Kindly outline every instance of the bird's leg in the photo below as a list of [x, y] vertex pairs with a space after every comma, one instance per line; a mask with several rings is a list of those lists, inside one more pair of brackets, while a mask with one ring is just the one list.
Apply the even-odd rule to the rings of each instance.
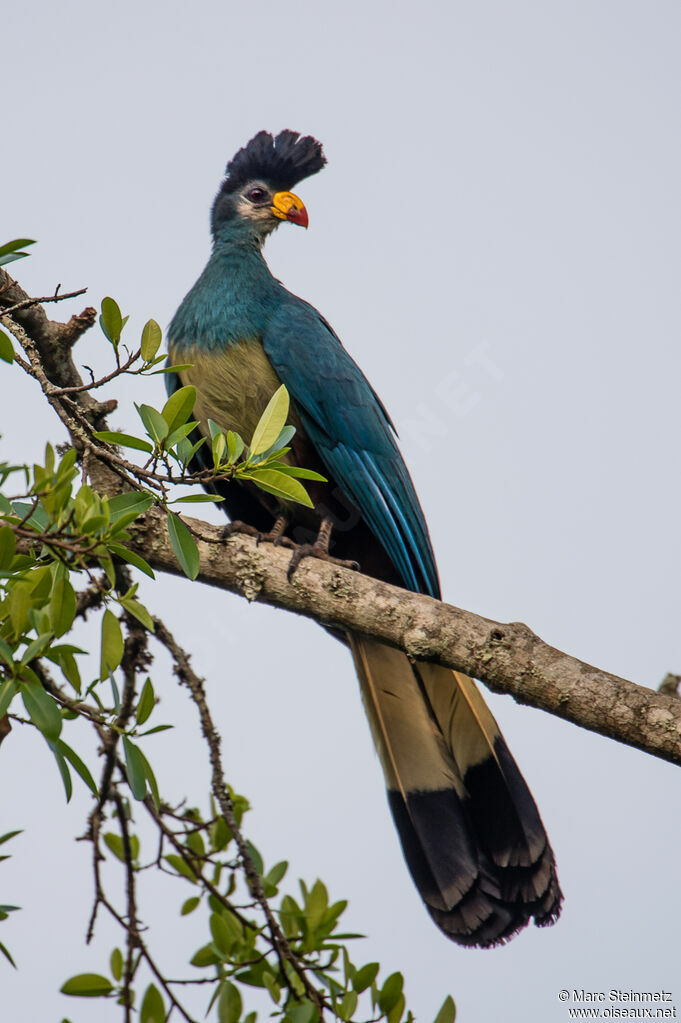
[[335, 565], [357, 571], [360, 566], [356, 561], [338, 559], [329, 554], [329, 545], [333, 524], [330, 518], [324, 517], [321, 522], [316, 540], [311, 544], [304, 544], [296, 547], [290, 561], [287, 573], [287, 578], [290, 583], [293, 574], [303, 558], [312, 557], [325, 561]]
[[296, 545], [293, 541], [284, 536], [285, 531], [289, 524], [289, 520], [286, 514], [283, 513], [278, 515], [270, 531], [266, 533], [259, 533], [257, 539], [257, 544], [264, 542], [269, 542], [276, 546], [284, 546], [295, 550]]

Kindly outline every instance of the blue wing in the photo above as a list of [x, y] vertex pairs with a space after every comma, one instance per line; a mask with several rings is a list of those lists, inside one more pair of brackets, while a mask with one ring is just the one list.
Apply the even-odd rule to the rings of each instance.
[[290, 294], [270, 318], [263, 336], [263, 345], [270, 360], [294, 401], [306, 431], [333, 479], [348, 496], [385, 549], [407, 588], [439, 598], [440, 592], [436, 566], [425, 520], [410, 477], [396, 443], [393, 426], [379, 398], [326, 321], [311, 305]]

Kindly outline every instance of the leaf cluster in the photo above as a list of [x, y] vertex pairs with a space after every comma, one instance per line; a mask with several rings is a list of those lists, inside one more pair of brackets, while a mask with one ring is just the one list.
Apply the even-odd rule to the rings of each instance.
[[[195, 541], [179, 515], [169, 505], [224, 501], [220, 493], [195, 492], [197, 486], [216, 489], [235, 480], [252, 484], [283, 502], [299, 503], [312, 508], [312, 502], [301, 480], [326, 482], [325, 477], [313, 470], [292, 464], [289, 456], [296, 427], [287, 423], [290, 412], [290, 397], [282, 384], [273, 395], [261, 416], [248, 443], [236, 431], [224, 430], [209, 418], [204, 425], [192, 417], [196, 400], [196, 388], [191, 385], [177, 387], [160, 410], [146, 403], [135, 406], [144, 430], [143, 434], [104, 430], [95, 432], [93, 437], [100, 442], [143, 453], [149, 457], [140, 484], [155, 502], [168, 510], [168, 531], [173, 550], [184, 573], [193, 580], [199, 573], [199, 556]], [[178, 374], [192, 365], [169, 365], [164, 354], [158, 355], [163, 336], [157, 322], [150, 319], [143, 329], [139, 351], [126, 362], [121, 372]], [[127, 321], [114, 299], [104, 298], [99, 325], [114, 349], [118, 363], [121, 335]], [[192, 485], [194, 492], [174, 499], [168, 495], [167, 485]], [[133, 369], [139, 359], [142, 365]]]

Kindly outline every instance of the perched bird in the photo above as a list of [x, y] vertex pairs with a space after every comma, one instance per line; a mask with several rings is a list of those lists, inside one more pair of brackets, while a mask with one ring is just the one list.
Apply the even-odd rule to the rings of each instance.
[[[171, 363], [192, 365], [169, 377], [169, 390], [191, 383], [197, 388], [195, 414], [203, 434], [210, 437], [207, 419], [248, 439], [272, 394], [283, 382], [292, 399], [292, 422], [297, 428], [289, 457], [298, 465], [320, 471], [330, 482], [309, 484], [314, 511], [285, 502], [250, 485], [228, 484], [222, 490], [228, 515], [273, 539], [289, 535], [315, 541], [302, 546], [302, 553], [329, 557], [329, 540], [336, 559], [360, 563], [363, 573], [439, 599], [438, 574], [423, 513], [397, 445], [393, 425], [382, 403], [329, 324], [314, 307], [287, 291], [271, 274], [261, 252], [266, 237], [284, 221], [308, 227], [308, 214], [302, 201], [289, 190], [326, 163], [320, 142], [287, 130], [274, 137], [262, 130], [231, 159], [212, 208], [213, 249], [207, 266], [178, 309], [168, 330]], [[460, 945], [486, 947], [505, 942], [533, 919], [539, 927], [556, 921], [562, 901], [553, 855], [533, 798], [474, 682], [463, 674], [426, 663], [412, 663], [405, 654], [364, 636], [347, 635], [387, 786], [389, 802], [409, 870], [432, 918], [447, 936]]]

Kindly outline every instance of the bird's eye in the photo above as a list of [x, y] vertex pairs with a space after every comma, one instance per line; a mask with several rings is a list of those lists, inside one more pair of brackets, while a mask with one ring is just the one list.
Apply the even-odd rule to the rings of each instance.
[[248, 194], [248, 198], [253, 202], [258, 202], [264, 199], [266, 193], [264, 189], [257, 187], [250, 190]]

